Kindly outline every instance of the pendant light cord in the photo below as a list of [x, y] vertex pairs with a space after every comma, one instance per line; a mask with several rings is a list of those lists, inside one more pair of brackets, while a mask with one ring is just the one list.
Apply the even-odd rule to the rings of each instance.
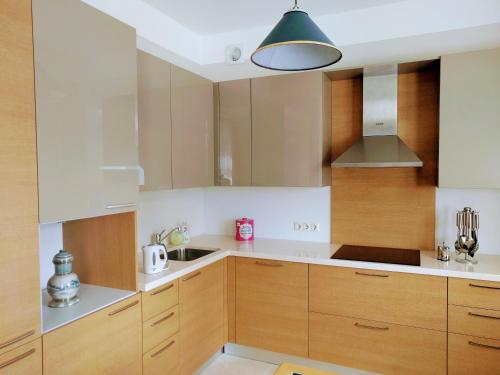
[[292, 8], [292, 10], [295, 10], [300, 9], [298, 5], [298, 0], [295, 0], [294, 5]]

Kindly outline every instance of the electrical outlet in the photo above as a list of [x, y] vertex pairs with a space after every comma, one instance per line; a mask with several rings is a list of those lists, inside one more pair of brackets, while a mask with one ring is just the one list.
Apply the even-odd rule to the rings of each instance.
[[320, 231], [320, 227], [318, 223], [303, 223], [295, 222], [293, 223], [294, 227], [294, 231], [299, 232], [318, 232]]

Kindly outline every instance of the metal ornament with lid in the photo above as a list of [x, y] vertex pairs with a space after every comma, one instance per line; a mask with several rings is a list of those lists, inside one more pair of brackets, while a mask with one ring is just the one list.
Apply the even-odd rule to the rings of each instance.
[[79, 277], [72, 271], [73, 255], [62, 248], [54, 257], [52, 261], [55, 267], [55, 274], [47, 281], [47, 291], [52, 298], [48, 305], [51, 307], [66, 307], [75, 304], [80, 300], [77, 294], [80, 287]]
[[283, 71], [299, 71], [310, 70], [325, 67], [333, 64], [339, 61], [342, 57], [342, 53], [311, 19], [307, 13], [299, 8], [296, 1], [292, 9], [284, 14], [282, 18], [252, 55], [251, 60], [254, 64], [267, 69]]

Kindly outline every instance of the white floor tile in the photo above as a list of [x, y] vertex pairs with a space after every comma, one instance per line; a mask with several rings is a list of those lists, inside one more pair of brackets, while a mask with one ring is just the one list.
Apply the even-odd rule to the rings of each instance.
[[225, 354], [222, 354], [203, 371], [200, 375], [272, 375], [278, 367], [272, 364], [238, 357]]

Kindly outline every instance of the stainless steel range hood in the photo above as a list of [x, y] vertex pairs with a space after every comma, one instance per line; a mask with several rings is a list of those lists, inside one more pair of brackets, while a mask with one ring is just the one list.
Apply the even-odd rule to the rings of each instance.
[[423, 163], [417, 156], [397, 135], [397, 104], [398, 76], [397, 65], [365, 68], [363, 72], [363, 137], [360, 139], [332, 163], [332, 167], [339, 168], [355, 167], [364, 168], [409, 167], [422, 167]]

